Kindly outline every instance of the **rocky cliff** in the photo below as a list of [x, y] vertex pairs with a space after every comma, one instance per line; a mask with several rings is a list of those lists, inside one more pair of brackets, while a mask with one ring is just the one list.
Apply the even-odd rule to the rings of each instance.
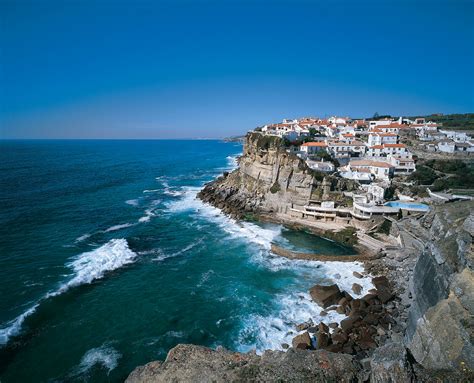
[[410, 286], [413, 302], [410, 308], [406, 336], [406, 344], [415, 360], [427, 370], [444, 371], [448, 373], [474, 371], [474, 285], [472, 240], [474, 233], [474, 201], [440, 205], [420, 221], [421, 227], [417, 231], [418, 235], [424, 236], [424, 248], [418, 258], [414, 268]]
[[[383, 308], [383, 315], [390, 315], [384, 328], [377, 328], [363, 317], [351, 322], [355, 329], [349, 333], [358, 343], [361, 330], [377, 330], [377, 347], [358, 353], [346, 354], [345, 348], [329, 347], [339, 353], [322, 350], [300, 350], [298, 346], [286, 352], [267, 351], [261, 357], [252, 353], [242, 354], [190, 345], [179, 345], [170, 351], [165, 362], [152, 362], [133, 371], [127, 382], [202, 381], [224, 382], [231, 381], [355, 381], [388, 382], [474, 381], [474, 283], [472, 241], [474, 234], [474, 200], [433, 206], [429, 213], [423, 216], [407, 217], [393, 224], [392, 231], [401, 238], [402, 248], [389, 250], [381, 257], [366, 262], [366, 269], [373, 275], [385, 274], [391, 281], [393, 294], [387, 304], [384, 300], [368, 308]], [[285, 214], [283, 210], [293, 205], [304, 205], [310, 199], [343, 199], [341, 191], [350, 190], [356, 186], [343, 180], [312, 172], [299, 158], [285, 151], [280, 140], [255, 134], [248, 134], [238, 169], [207, 185], [200, 194], [200, 198], [235, 216]], [[371, 294], [360, 299], [365, 300], [375, 297]]]
[[231, 173], [226, 173], [221, 177], [205, 186], [199, 194], [199, 198], [220, 208], [227, 213], [239, 217], [251, 214], [261, 214], [284, 213], [292, 206], [303, 206], [311, 199], [321, 199], [324, 194], [325, 199], [344, 201], [342, 191], [349, 191], [357, 188], [354, 182], [312, 171], [299, 157], [286, 151], [282, 140], [277, 137], [265, 136], [255, 132], [247, 135], [244, 144], [243, 154], [239, 161], [239, 168]]

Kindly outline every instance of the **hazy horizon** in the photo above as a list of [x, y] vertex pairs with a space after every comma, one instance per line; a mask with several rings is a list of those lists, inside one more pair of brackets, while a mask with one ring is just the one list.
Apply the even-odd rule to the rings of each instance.
[[47, 0], [40, 3], [32, 1], [4, 1], [0, 5], [0, 139], [104, 139], [174, 139], [219, 138], [241, 135], [257, 126], [292, 117], [341, 115], [355, 117], [369, 117], [375, 113], [408, 116], [436, 113], [466, 113], [474, 111], [474, 54], [471, 48], [474, 44], [474, 3], [466, 0], [410, 1], [391, 0], [382, 3], [366, 0], [357, 4], [347, 1], [324, 2], [296, 1], [223, 1], [91, 2], [67, 3]]

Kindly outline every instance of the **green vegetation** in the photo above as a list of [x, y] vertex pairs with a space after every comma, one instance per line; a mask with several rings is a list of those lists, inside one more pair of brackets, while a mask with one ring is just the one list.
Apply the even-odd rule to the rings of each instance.
[[417, 182], [420, 185], [431, 185], [438, 177], [438, 176], [434, 170], [429, 167], [421, 165], [418, 165], [416, 171], [411, 174], [408, 178], [408, 180]]
[[257, 147], [261, 149], [267, 150], [272, 147], [277, 148], [282, 147], [284, 146], [284, 142], [281, 138], [274, 136], [268, 136], [257, 133], [249, 133], [250, 137], [249, 135], [250, 140], [254, 141], [256, 140]]
[[424, 117], [427, 121], [431, 121], [442, 124], [442, 128], [448, 129], [467, 130], [474, 130], [474, 113], [467, 113], [463, 114], [450, 114], [446, 115], [440, 114], [435, 114], [424, 116], [407, 117], [411, 119], [422, 118]]
[[389, 200], [393, 199], [395, 192], [396, 188], [393, 186], [389, 186], [389, 187], [385, 189], [384, 194], [384, 198], [385, 200]]
[[435, 159], [426, 161], [421, 165], [417, 165], [417, 170], [407, 178], [411, 181], [415, 181], [419, 185], [432, 185], [431, 189], [434, 191], [440, 191], [453, 188], [468, 189], [474, 188], [474, 164], [464, 162], [458, 159], [450, 160], [433, 160]]
[[281, 190], [279, 183], [276, 180], [272, 186], [271, 186], [270, 191], [273, 195], [274, 194]]
[[385, 219], [381, 225], [377, 228], [377, 232], [380, 233], [388, 235], [390, 234], [391, 226], [392, 226], [392, 222], [386, 219]]

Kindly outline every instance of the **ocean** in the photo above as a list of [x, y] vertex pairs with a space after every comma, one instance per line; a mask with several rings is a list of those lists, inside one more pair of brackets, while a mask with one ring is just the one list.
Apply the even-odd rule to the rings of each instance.
[[[1, 383], [16, 382], [123, 381], [134, 368], [153, 360], [164, 359], [170, 348], [180, 343], [190, 343], [213, 347], [221, 346], [237, 351], [280, 349], [296, 335], [294, 325], [312, 318], [317, 320], [321, 309], [309, 299], [308, 289], [316, 283], [334, 281], [350, 290], [353, 270], [362, 271], [363, 267], [357, 263], [293, 261], [273, 255], [269, 249], [272, 242], [304, 251], [349, 255], [352, 251], [326, 239], [287, 229], [279, 225], [235, 221], [195, 198], [203, 184], [236, 167], [236, 158], [242, 151], [241, 144], [211, 140], [32, 140], [34, 141], [0, 141], [0, 379]], [[341, 316], [332, 310], [326, 321], [341, 320]]]

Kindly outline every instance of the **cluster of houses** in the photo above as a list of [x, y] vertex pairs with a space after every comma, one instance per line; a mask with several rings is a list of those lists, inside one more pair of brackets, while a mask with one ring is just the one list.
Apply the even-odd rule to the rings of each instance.
[[[306, 160], [307, 164], [313, 169], [325, 172], [333, 172], [337, 170], [341, 177], [357, 180], [363, 184], [368, 184], [374, 181], [387, 182], [394, 176], [409, 174], [416, 170], [412, 154], [406, 146], [400, 142], [400, 134], [404, 132], [414, 134], [421, 141], [426, 141], [428, 150], [452, 153], [457, 151], [474, 152], [474, 142], [467, 134], [451, 131], [441, 130], [439, 124], [420, 118], [412, 120], [401, 117], [397, 119], [387, 118], [369, 120], [335, 116], [325, 119], [316, 118], [284, 119], [281, 123], [265, 125], [260, 129], [262, 134], [278, 136], [287, 139], [291, 142], [307, 141], [298, 146], [294, 146], [292, 150], [298, 155]], [[327, 156], [322, 156], [323, 151], [331, 156], [334, 161], [327, 161]], [[341, 165], [336, 169], [333, 163]]]
[[293, 150], [301, 157], [305, 159], [311, 168], [325, 172], [335, 172], [334, 162], [321, 160], [322, 156], [320, 152], [324, 151], [341, 165], [337, 170], [342, 177], [357, 180], [361, 183], [370, 183], [376, 180], [381, 181], [387, 181], [395, 175], [412, 173], [416, 169], [412, 154], [405, 145], [399, 142], [399, 133], [401, 129], [409, 129], [413, 121], [403, 118], [395, 119], [384, 119], [369, 121], [344, 117], [332, 117], [327, 119], [307, 118], [295, 120], [285, 120], [280, 124], [265, 125], [261, 130], [264, 135], [275, 135], [293, 141], [301, 140], [306, 137], [311, 135], [311, 141], [302, 144]]

